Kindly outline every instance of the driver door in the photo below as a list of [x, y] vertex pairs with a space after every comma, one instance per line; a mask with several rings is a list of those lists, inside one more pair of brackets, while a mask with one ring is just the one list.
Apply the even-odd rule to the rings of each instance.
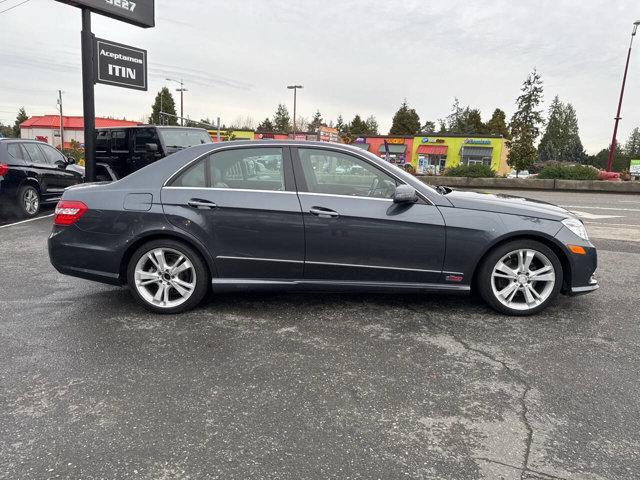
[[311, 280], [379, 282], [437, 283], [441, 275], [445, 244], [445, 232], [444, 221], [437, 207], [421, 200], [414, 204], [394, 204], [392, 198], [398, 181], [364, 158], [327, 148], [299, 148], [293, 149], [294, 171], [305, 226], [305, 257], [304, 278]]

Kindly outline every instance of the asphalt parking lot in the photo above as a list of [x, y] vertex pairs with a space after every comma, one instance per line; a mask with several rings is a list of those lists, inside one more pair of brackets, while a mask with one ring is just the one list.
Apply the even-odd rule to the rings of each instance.
[[640, 477], [640, 308], [640, 196], [510, 191], [567, 206], [582, 216], [599, 251], [600, 290], [584, 297], [563, 298], [537, 318], [509, 318], [494, 313], [474, 298], [406, 295], [241, 294], [217, 296], [196, 311], [173, 317], [151, 315], [133, 302], [126, 290], [59, 275], [49, 264], [45, 246], [51, 217], [0, 227], [0, 479], [59, 478], [210, 478], [233, 479], [264, 478], [621, 479]]

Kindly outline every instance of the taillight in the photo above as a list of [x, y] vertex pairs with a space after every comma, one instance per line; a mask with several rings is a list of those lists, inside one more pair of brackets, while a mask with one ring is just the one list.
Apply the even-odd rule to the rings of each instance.
[[89, 208], [83, 203], [84, 202], [67, 200], [62, 200], [57, 203], [55, 210], [54, 224], [59, 225], [70, 225], [77, 221]]
[[9, 169], [8, 165], [4, 163], [0, 163], [0, 176], [3, 176], [7, 174]]

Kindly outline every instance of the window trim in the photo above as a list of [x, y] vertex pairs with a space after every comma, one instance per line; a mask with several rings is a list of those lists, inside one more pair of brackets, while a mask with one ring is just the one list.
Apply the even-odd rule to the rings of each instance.
[[54, 161], [53, 165], [55, 166], [59, 165], [56, 163], [59, 161], [66, 163], [64, 154], [55, 148], [50, 145], [46, 144], [42, 144], [44, 145], [38, 145], [38, 146], [45, 157], [46, 160], [47, 158], [47, 153], [46, 155], [47, 148], [52, 149], [58, 154], [62, 157], [58, 160]]
[[[36, 142], [19, 142], [25, 154], [29, 158], [24, 160], [29, 162], [33, 165], [38, 165], [48, 167], [53, 164], [49, 164], [46, 160], [45, 154], [41, 150]], [[26, 144], [33, 145], [43, 158], [44, 163], [40, 163], [36, 161], [32, 158], [31, 154], [27, 149]]]
[[[126, 129], [114, 129], [110, 131], [109, 151], [113, 153], [129, 153], [131, 149], [130, 136]], [[125, 135], [125, 140], [127, 148], [125, 149], [114, 149], [112, 141], [116, 140], [113, 134], [118, 132], [123, 132]]]

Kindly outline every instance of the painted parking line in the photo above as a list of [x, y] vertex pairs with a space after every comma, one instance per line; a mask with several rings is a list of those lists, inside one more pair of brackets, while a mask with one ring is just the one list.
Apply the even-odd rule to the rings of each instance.
[[26, 223], [31, 222], [45, 218], [48, 218], [53, 216], [55, 214], [50, 214], [48, 215], [47, 215], [35, 218], [25, 220], [16, 222], [9, 224], [0, 226], [0, 229], [6, 228]]
[[640, 212], [640, 209], [627, 208], [607, 207], [594, 206], [576, 205], [561, 205], [562, 208], [569, 209], [575, 208], [578, 209], [593, 209], [602, 210], [621, 211], [636, 212]]

